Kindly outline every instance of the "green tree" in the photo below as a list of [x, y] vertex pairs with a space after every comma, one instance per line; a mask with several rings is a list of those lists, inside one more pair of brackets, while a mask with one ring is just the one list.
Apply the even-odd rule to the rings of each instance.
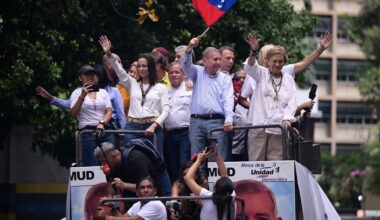
[[[76, 123], [65, 111], [52, 107], [35, 95], [34, 88], [39, 84], [63, 98], [68, 98], [70, 94], [79, 84], [76, 79], [76, 73], [80, 65], [87, 63], [92, 64], [101, 62], [101, 50], [97, 42], [100, 35], [105, 34], [112, 40], [114, 51], [122, 57], [126, 68], [140, 52], [150, 52], [154, 46], [163, 46], [172, 51], [175, 46], [188, 43], [191, 37], [198, 35], [206, 28], [198, 13], [192, 8], [191, 1], [159, 1], [152, 6], [159, 17], [159, 22], [151, 22], [148, 18], [141, 26], [136, 22], [138, 7], [144, 4], [145, 0], [113, 0], [109, 1], [69, 0], [15, 0], [2, 3], [0, 9], [0, 100], [3, 104], [0, 109], [1, 142], [5, 143], [14, 124], [30, 123], [35, 127], [34, 149], [40, 149], [43, 153], [47, 153], [58, 159], [62, 165], [67, 165], [74, 161], [74, 135]], [[305, 10], [297, 14], [287, 0], [241, 0], [209, 31], [196, 52], [198, 56], [204, 48], [211, 45], [217, 47], [228, 44], [236, 48], [238, 64], [245, 59], [249, 53], [244, 39], [248, 32], [255, 31], [261, 39], [263, 44], [270, 43], [284, 45], [288, 50], [291, 63], [303, 58], [303, 48], [298, 42], [311, 31], [317, 19]]]
[[362, 2], [362, 8], [358, 17], [352, 19], [348, 28], [350, 36], [358, 43], [359, 43], [362, 49], [369, 59], [371, 66], [367, 71], [358, 73], [359, 75], [359, 84], [360, 92], [369, 104], [373, 106], [376, 113], [378, 124], [374, 128], [376, 132], [372, 131], [371, 134], [371, 141], [365, 145], [364, 150], [368, 156], [367, 164], [371, 169], [367, 182], [366, 190], [376, 194], [380, 194], [380, 189], [378, 182], [380, 179], [380, 155], [379, 151], [380, 147], [380, 73], [380, 44], [378, 43], [380, 40], [380, 14], [378, 13], [380, 10], [380, 2], [376, 0], [368, 0]]
[[380, 14], [378, 13], [380, 10], [380, 2], [375, 0], [370, 0], [366, 1], [363, 1], [363, 6], [360, 13], [358, 17], [352, 19], [351, 25], [349, 26], [350, 36], [358, 42], [365, 53], [369, 59], [372, 65], [364, 74], [360, 72], [360, 77], [359, 81], [360, 91], [366, 100], [376, 109], [376, 113], [379, 124], [380, 122], [380, 53], [380, 46], [378, 42], [380, 41]]

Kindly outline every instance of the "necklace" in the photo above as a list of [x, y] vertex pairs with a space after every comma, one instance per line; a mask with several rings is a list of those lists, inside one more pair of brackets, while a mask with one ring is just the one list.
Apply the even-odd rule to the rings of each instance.
[[146, 96], [152, 87], [152, 86], [150, 83], [148, 88], [145, 92], [143, 88], [143, 84], [144, 83], [140, 82], [140, 87], [142, 95], [141, 107], [142, 106], [143, 106], [146, 100]]
[[275, 82], [273, 75], [271, 73], [270, 77], [271, 77], [272, 86], [274, 90], [275, 94], [274, 101], [278, 101], [278, 94], [281, 88], [282, 84], [282, 80], [283, 76], [281, 75], [280, 81], [277, 85]]

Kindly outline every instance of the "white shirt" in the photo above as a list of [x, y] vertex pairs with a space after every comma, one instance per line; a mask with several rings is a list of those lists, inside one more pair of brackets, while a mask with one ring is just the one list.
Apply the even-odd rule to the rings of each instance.
[[[250, 105], [248, 113], [248, 122], [252, 122], [253, 120], [253, 107], [254, 109], [253, 99], [254, 91], [256, 87], [256, 83], [254, 79], [248, 75], [245, 80], [242, 89], [241, 96], [244, 98], [249, 98], [250, 100]], [[282, 72], [286, 74], [290, 74], [294, 79], [295, 77], [294, 64], [290, 64], [283, 66], [282, 71]]]
[[185, 82], [183, 82], [178, 86], [180, 87], [176, 88], [172, 87], [168, 89], [170, 112], [169, 117], [166, 119], [165, 124], [166, 129], [169, 130], [176, 128], [178, 128], [189, 127], [190, 123], [190, 119], [191, 111], [190, 107], [191, 105], [192, 91], [187, 91], [187, 89], [185, 85]]
[[[201, 199], [202, 207], [200, 217], [201, 220], [218, 220], [217, 213], [217, 208], [215, 204], [213, 203], [212, 199], [203, 199], [202, 201]], [[204, 188], [202, 188], [200, 194], [200, 196], [212, 196], [213, 194], [214, 193]], [[227, 220], [227, 210], [226, 208], [223, 216], [223, 220]], [[233, 197], [237, 196], [236, 195], [235, 191], [233, 191], [231, 195]], [[236, 203], [235, 205], [235, 211], [236, 209]]]
[[[274, 100], [276, 95], [273, 88], [272, 81], [270, 76], [269, 69], [259, 65], [258, 65], [256, 60], [255, 65], [251, 66], [247, 64], [244, 65], [244, 71], [256, 81], [256, 88], [253, 95], [253, 99], [251, 100], [253, 107], [250, 111], [252, 111], [252, 117], [250, 122], [255, 125], [281, 124], [283, 120], [295, 121], [294, 115], [297, 108], [296, 95], [296, 88], [294, 78], [289, 74], [285, 74], [283, 71], [282, 84], [278, 94], [278, 100]], [[281, 134], [280, 129], [274, 128], [266, 129], [266, 133]], [[281, 78], [276, 78], [274, 83], [278, 84]]]
[[[167, 89], [164, 85], [160, 83], [156, 83], [150, 90], [146, 95], [144, 104], [141, 106], [142, 100], [142, 94], [140, 86], [141, 82], [137, 82], [134, 78], [128, 75], [127, 73], [117, 61], [114, 56], [111, 58], [111, 64], [117, 75], [120, 81], [120, 84], [130, 91], [130, 103], [128, 115], [130, 117], [139, 119], [143, 118], [158, 117], [156, 121], [162, 128], [164, 122], [169, 115], [169, 111], [170, 109], [168, 101], [168, 94]], [[149, 84], [143, 84], [144, 91], [147, 91]]]
[[145, 220], [166, 220], [167, 218], [167, 213], [166, 209], [164, 205], [161, 201], [157, 201], [155, 200], [147, 203], [141, 207], [141, 202], [137, 202], [133, 204], [131, 208], [127, 211], [128, 215], [132, 217], [137, 215], [144, 219]]
[[[97, 126], [100, 120], [104, 118], [106, 108], [112, 108], [110, 98], [106, 90], [102, 89], [99, 89], [99, 92], [96, 93], [96, 99], [93, 99], [88, 96], [86, 96], [84, 100], [78, 115], [77, 118], [79, 122], [78, 128], [81, 129], [87, 126]], [[70, 109], [74, 106], [82, 92], [82, 88], [76, 88], [72, 93], [70, 97]]]

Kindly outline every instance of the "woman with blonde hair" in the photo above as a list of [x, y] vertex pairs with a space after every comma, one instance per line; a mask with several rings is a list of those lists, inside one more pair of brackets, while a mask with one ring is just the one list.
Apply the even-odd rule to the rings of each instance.
[[[250, 34], [247, 41], [251, 47], [251, 51], [247, 63], [244, 67], [244, 71], [256, 81], [256, 88], [253, 97], [253, 101], [255, 105], [252, 110], [252, 125], [281, 124], [285, 126], [289, 126], [295, 121], [294, 114], [297, 108], [296, 97], [296, 88], [294, 79], [288, 74], [284, 74], [282, 69], [287, 62], [288, 58], [286, 51], [282, 46], [275, 46], [268, 50], [266, 57], [267, 67], [259, 65], [254, 56], [259, 46], [259, 41], [254, 34]], [[249, 160], [257, 161], [266, 160], [283, 160], [283, 150], [281, 130], [278, 128], [269, 128], [267, 129], [253, 129], [248, 132], [248, 154]]]

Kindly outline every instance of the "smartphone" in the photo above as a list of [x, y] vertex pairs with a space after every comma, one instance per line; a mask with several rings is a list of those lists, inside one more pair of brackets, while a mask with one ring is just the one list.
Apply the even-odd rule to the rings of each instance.
[[99, 91], [99, 87], [96, 85], [92, 85], [88, 88], [91, 89], [92, 89], [93, 92], [98, 92]]
[[166, 201], [166, 203], [165, 204], [168, 209], [172, 209], [178, 212], [180, 212], [182, 207], [180, 202], [174, 201]]
[[206, 152], [210, 152], [209, 151], [216, 148], [217, 139], [215, 138], [209, 138], [208, 141], [208, 145], [206, 149]]

